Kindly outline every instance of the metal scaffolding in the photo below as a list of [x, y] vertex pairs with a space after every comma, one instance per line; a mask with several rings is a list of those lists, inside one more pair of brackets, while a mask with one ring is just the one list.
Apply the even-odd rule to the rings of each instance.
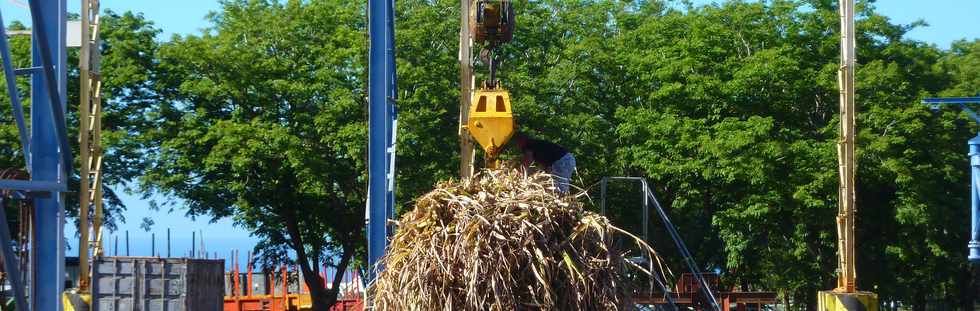
[[[29, 4], [32, 21], [32, 68], [13, 69], [7, 33], [0, 17], [0, 51], [8, 94], [17, 126], [30, 178], [26, 180], [0, 179], [0, 189], [8, 190], [16, 197], [33, 199], [34, 209], [34, 223], [30, 241], [30, 271], [27, 284], [15, 276], [11, 279], [18, 310], [61, 310], [61, 295], [64, 283], [64, 194], [67, 190], [68, 178], [72, 173], [73, 160], [68, 142], [65, 117], [66, 113], [66, 0], [50, 1], [32, 0]], [[14, 77], [18, 74], [31, 75], [31, 122], [28, 130]], [[13, 252], [6, 220], [0, 223], [0, 254], [8, 267], [17, 267], [24, 258], [17, 258]], [[24, 302], [30, 297], [30, 304]]]

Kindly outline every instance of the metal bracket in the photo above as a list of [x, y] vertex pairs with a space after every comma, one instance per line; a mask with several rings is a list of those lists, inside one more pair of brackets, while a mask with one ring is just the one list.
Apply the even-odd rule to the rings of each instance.
[[938, 110], [941, 105], [958, 105], [965, 111], [980, 125], [980, 117], [973, 109], [969, 108], [968, 104], [980, 104], [980, 96], [977, 97], [959, 97], [937, 98], [926, 98], [921, 101], [922, 104], [927, 104]]
[[42, 73], [42, 67], [29, 67], [25, 68], [18, 68], [14, 70], [15, 75], [29, 75], [38, 73]]
[[67, 192], [67, 184], [62, 182], [41, 181], [33, 180], [24, 180], [2, 179], [0, 182], [0, 189], [18, 190], [32, 192]]

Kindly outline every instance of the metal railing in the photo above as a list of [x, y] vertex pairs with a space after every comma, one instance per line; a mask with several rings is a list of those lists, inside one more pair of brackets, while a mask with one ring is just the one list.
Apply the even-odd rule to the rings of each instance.
[[[649, 235], [650, 203], [652, 202], [655, 209], [665, 228], [681, 254], [689, 270], [699, 282], [700, 286], [700, 291], [710, 303], [713, 310], [720, 310], [717, 300], [700, 271], [692, 255], [670, 219], [649, 187], [646, 179], [641, 177], [604, 177], [600, 182], [600, 205], [602, 215], [606, 215], [606, 200], [609, 181], [638, 181], [641, 185], [641, 190], [643, 194], [642, 207], [642, 236], [645, 242], [649, 242]], [[670, 289], [663, 282], [655, 272], [654, 274], [655, 278], [662, 288], [668, 301], [673, 305]]]

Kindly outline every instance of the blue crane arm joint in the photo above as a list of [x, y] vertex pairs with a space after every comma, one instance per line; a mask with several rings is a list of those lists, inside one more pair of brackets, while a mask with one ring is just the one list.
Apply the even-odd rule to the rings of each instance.
[[[969, 151], [968, 155], [970, 160], [971, 170], [971, 229], [970, 240], [968, 243], [968, 260], [973, 263], [980, 263], [980, 133], [968, 141]], [[980, 104], [980, 97], [956, 97], [952, 98], [925, 98], [922, 103], [936, 107], [943, 105], [958, 105], [974, 119], [980, 125], [980, 118], [975, 111], [968, 107], [969, 104]]]
[[372, 283], [377, 273], [384, 268], [378, 264], [386, 249], [389, 237], [393, 231], [388, 226], [388, 221], [394, 214], [394, 173], [395, 151], [394, 143], [396, 130], [395, 87], [396, 81], [394, 51], [394, 0], [368, 0], [369, 32], [370, 36], [368, 102], [369, 107], [368, 170], [367, 225], [368, 243], [368, 281]]

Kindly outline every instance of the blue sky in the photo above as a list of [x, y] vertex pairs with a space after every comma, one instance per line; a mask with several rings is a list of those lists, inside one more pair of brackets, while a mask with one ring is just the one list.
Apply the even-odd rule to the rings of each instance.
[[969, 40], [980, 38], [980, 18], [976, 17], [980, 10], [980, 1], [974, 0], [879, 0], [876, 6], [882, 14], [889, 17], [895, 22], [905, 24], [911, 23], [917, 20], [924, 20], [929, 26], [913, 30], [908, 34], [909, 38], [936, 44], [942, 48], [948, 48], [953, 41], [965, 38]]
[[[948, 49], [952, 42], [961, 39], [967, 39], [971, 40], [980, 38], [980, 18], [975, 17], [980, 10], [980, 1], [976, 0], [879, 0], [874, 4], [878, 12], [890, 18], [893, 23], [908, 24], [920, 20], [927, 22], [929, 26], [914, 29], [907, 34], [908, 38], [935, 44], [941, 48]], [[725, 1], [709, 0], [694, 0], [693, 2], [698, 4], [719, 3]]]
[[[139, 195], [124, 195], [123, 200], [130, 209], [124, 214], [128, 222], [121, 225], [118, 232], [106, 234], [107, 251], [112, 255], [112, 236], [120, 236], [120, 254], [123, 254], [123, 231], [128, 230], [130, 235], [130, 255], [150, 256], [150, 233], [138, 228], [143, 217], [152, 218], [155, 222], [153, 229], [157, 236], [157, 251], [163, 253], [164, 239], [167, 227], [172, 229], [172, 254], [177, 255], [185, 254], [190, 248], [191, 232], [203, 232], [207, 249], [210, 253], [217, 252], [223, 257], [227, 257], [231, 249], [240, 249], [242, 254], [251, 249], [257, 240], [242, 229], [235, 227], [230, 219], [223, 219], [211, 224], [208, 219], [193, 220], [183, 217], [183, 211], [170, 212], [150, 210], [147, 202], [141, 199]], [[980, 18], [975, 17], [980, 10], [980, 0], [880, 0], [876, 5], [881, 13], [891, 18], [893, 22], [907, 24], [919, 20], [926, 21], [930, 25], [914, 30], [907, 35], [911, 38], [935, 44], [942, 48], [948, 48], [953, 41], [964, 38], [971, 39], [980, 38]], [[103, 7], [119, 12], [130, 10], [142, 13], [163, 31], [159, 39], [165, 40], [174, 34], [195, 34], [208, 25], [205, 15], [218, 9], [218, 1], [192, 0], [101, 0]], [[0, 0], [0, 11], [7, 22], [14, 20], [28, 21], [28, 10], [23, 7], [24, 0]], [[79, 12], [79, 1], [73, 0], [69, 2], [69, 11]], [[66, 235], [74, 236], [76, 230], [71, 226], [66, 226]], [[704, 4], [718, 1], [696, 0], [695, 3]]]

